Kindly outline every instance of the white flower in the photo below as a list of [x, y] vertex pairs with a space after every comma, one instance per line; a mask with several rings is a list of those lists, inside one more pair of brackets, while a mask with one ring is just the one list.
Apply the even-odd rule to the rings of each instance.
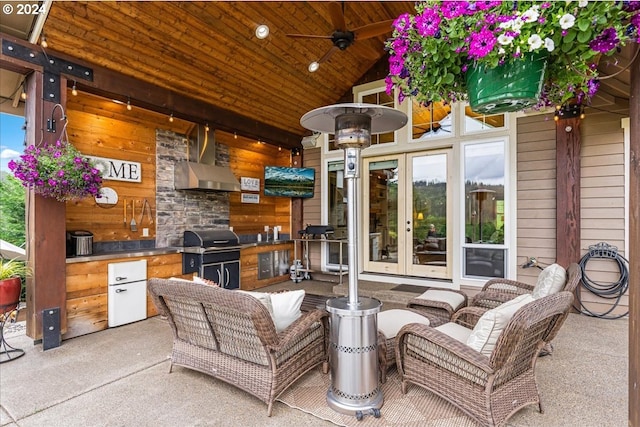
[[555, 45], [554, 41], [550, 38], [546, 37], [544, 41], [544, 46], [547, 50], [547, 51], [551, 52], [555, 49]]
[[511, 45], [513, 41], [513, 37], [505, 34], [501, 34], [497, 39], [498, 43], [501, 45]]
[[581, 8], [583, 8], [587, 6], [588, 4], [588, 0], [581, 0], [578, 2], [578, 6]]
[[529, 45], [529, 51], [538, 50], [543, 45], [543, 41], [541, 37], [539, 35], [535, 34], [531, 36], [530, 36], [527, 41]]
[[537, 6], [534, 6], [523, 13], [521, 17], [523, 21], [528, 23], [537, 21], [538, 17], [539, 19], [539, 14]]
[[562, 29], [565, 30], [570, 28], [574, 26], [575, 21], [575, 17], [573, 15], [569, 14], [565, 14], [560, 18], [559, 23]]

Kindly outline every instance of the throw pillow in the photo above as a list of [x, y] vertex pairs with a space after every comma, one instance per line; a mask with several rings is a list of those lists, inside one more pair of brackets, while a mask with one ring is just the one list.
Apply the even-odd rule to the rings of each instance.
[[267, 309], [272, 319], [274, 318], [272, 302], [271, 297], [269, 293], [255, 292], [240, 290], [235, 291], [241, 293], [251, 296], [261, 302]]
[[476, 324], [466, 343], [470, 347], [486, 356], [490, 356], [494, 349], [500, 335], [518, 309], [535, 299], [529, 294], [524, 294], [504, 303], [499, 306], [484, 313]]
[[305, 295], [305, 290], [295, 290], [282, 293], [275, 293], [270, 295], [273, 313], [274, 322], [278, 333], [286, 329], [287, 327], [301, 316], [301, 312], [300, 308]]
[[566, 270], [561, 266], [555, 263], [546, 267], [539, 275], [535, 286], [532, 292], [533, 299], [536, 299], [556, 293], [563, 289], [566, 282]]

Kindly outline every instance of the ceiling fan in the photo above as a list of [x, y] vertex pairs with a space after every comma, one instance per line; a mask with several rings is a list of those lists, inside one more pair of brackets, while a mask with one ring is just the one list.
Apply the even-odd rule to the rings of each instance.
[[[328, 61], [333, 54], [338, 50], [345, 50], [355, 42], [368, 39], [379, 36], [392, 31], [392, 27], [393, 19], [374, 23], [362, 26], [351, 30], [347, 29], [344, 16], [344, 1], [342, 5], [337, 2], [330, 2], [328, 6], [330, 18], [335, 31], [330, 35], [287, 34], [287, 36], [295, 38], [315, 38], [330, 39], [333, 45], [319, 60], [312, 62], [309, 66], [309, 71], [312, 72], [316, 71], [321, 63]], [[375, 56], [371, 55], [373, 59], [378, 59], [378, 52]]]

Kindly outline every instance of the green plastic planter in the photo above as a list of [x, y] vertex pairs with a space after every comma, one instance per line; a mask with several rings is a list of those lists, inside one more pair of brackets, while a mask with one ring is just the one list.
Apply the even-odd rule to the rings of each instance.
[[472, 111], [483, 114], [493, 114], [519, 111], [537, 104], [542, 89], [547, 62], [546, 55], [536, 54], [527, 54], [523, 60], [515, 60], [495, 68], [489, 68], [484, 65], [473, 64], [466, 72], [466, 81], [469, 101]]

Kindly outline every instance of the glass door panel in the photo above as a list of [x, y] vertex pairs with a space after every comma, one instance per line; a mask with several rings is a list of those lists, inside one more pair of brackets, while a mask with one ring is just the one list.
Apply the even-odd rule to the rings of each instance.
[[451, 233], [448, 233], [451, 215], [451, 189], [449, 173], [449, 156], [447, 152], [438, 151], [428, 153], [408, 154], [409, 176], [406, 212], [411, 215], [406, 220], [407, 241], [411, 244], [406, 248], [412, 252], [407, 258], [407, 274], [411, 275], [438, 278], [451, 278], [451, 246], [452, 242]]
[[399, 174], [401, 158], [365, 159], [363, 168], [368, 174], [363, 181], [364, 194], [363, 201], [364, 205], [362, 210], [367, 220], [363, 223], [363, 234], [365, 241], [361, 242], [364, 249], [364, 271], [394, 274], [403, 274], [401, 267], [404, 255], [399, 250], [402, 246], [404, 235], [399, 235], [399, 205], [399, 195], [404, 187], [399, 180]]

